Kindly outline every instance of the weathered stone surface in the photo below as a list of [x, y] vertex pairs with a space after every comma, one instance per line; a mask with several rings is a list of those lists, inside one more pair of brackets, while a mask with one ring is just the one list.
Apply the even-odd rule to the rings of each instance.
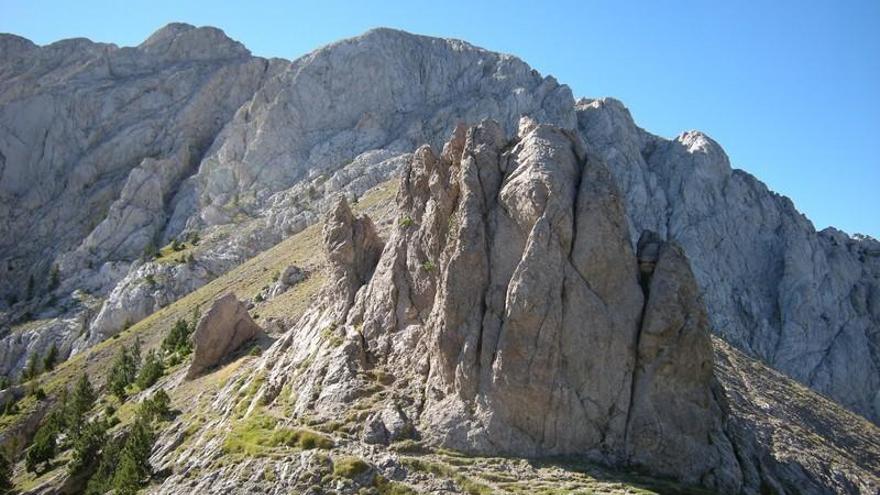
[[720, 481], [723, 491], [735, 492], [739, 487], [726, 480], [741, 478], [739, 462], [734, 456], [718, 455], [717, 451], [705, 448], [705, 442], [723, 447], [719, 450], [724, 453], [734, 452], [733, 446], [721, 425], [726, 419], [714, 396], [713, 352], [707, 315], [689, 264], [681, 248], [673, 243], [657, 243], [652, 232], [640, 239], [639, 263], [644, 268], [648, 259], [656, 260], [653, 270], [642, 272], [648, 294], [639, 335], [631, 405], [628, 419], [627, 440], [629, 458], [634, 462], [651, 466], [659, 472], [676, 473], [686, 472], [710, 487]]
[[[439, 145], [458, 121], [494, 117], [512, 131], [522, 115], [572, 128], [576, 123], [570, 89], [538, 74], [515, 57], [489, 52], [460, 41], [434, 39], [381, 28], [329, 46], [294, 61], [259, 59], [217, 29], [171, 24], [135, 48], [121, 48], [80, 39], [39, 47], [19, 37], [4, 35], [0, 41], [0, 121], [11, 132], [0, 137], [0, 235], [0, 262], [12, 268], [0, 281], [0, 296], [23, 298], [26, 281], [33, 274], [38, 294], [47, 289], [52, 265], [60, 266], [61, 284], [52, 298], [29, 300], [10, 312], [10, 325], [78, 287], [108, 301], [87, 332], [56, 332], [57, 325], [42, 325], [19, 343], [1, 342], [20, 358], [0, 362], [3, 372], [21, 369], [29, 353], [45, 352], [41, 342], [60, 339], [74, 353], [136, 321], [319, 219], [338, 192], [352, 200], [396, 171], [414, 148], [427, 141]], [[182, 273], [165, 264], [145, 268], [135, 261], [152, 243], [161, 246], [173, 238], [198, 230], [203, 238], [193, 274]], [[145, 291], [139, 285], [145, 269], [164, 282], [155, 290]], [[82, 318], [86, 309], [73, 305], [67, 318]]]
[[870, 238], [849, 236], [830, 228], [817, 233], [808, 219], [796, 210], [790, 200], [776, 194], [746, 172], [732, 168], [721, 146], [700, 132], [688, 132], [670, 141], [638, 129], [624, 105], [614, 99], [580, 100], [577, 105], [580, 132], [594, 151], [604, 157], [624, 194], [633, 244], [644, 229], [654, 230], [664, 239], [673, 239], [682, 246], [692, 264], [699, 286], [705, 297], [713, 330], [741, 349], [876, 422], [880, 416], [880, 308], [880, 297], [880, 243]]
[[[391, 399], [367, 421], [362, 439], [369, 443], [386, 443], [394, 438], [392, 410], [411, 420], [421, 438], [446, 447], [469, 452], [523, 456], [582, 454], [608, 462], [639, 464], [657, 472], [731, 492], [742, 484], [733, 451], [722, 428], [722, 412], [712, 395], [712, 359], [707, 322], [693, 278], [680, 250], [663, 244], [661, 257], [653, 284], [658, 302], [648, 301], [648, 327], [641, 321], [645, 297], [639, 282], [638, 262], [630, 247], [623, 207], [610, 174], [596, 157], [588, 156], [577, 135], [553, 126], [524, 124], [520, 136], [510, 142], [499, 125], [488, 120], [475, 128], [457, 128], [439, 157], [428, 146], [419, 149], [402, 173], [397, 201], [400, 212], [397, 224], [380, 257], [372, 234], [359, 235], [361, 228], [343, 200], [328, 217], [323, 236], [329, 263], [329, 282], [321, 299], [272, 353], [266, 399], [270, 401], [289, 381], [297, 393], [297, 413], [333, 417], [364, 386], [359, 375], [368, 371], [390, 373], [400, 396], [421, 397], [416, 403]], [[684, 337], [663, 325], [670, 317], [691, 323]], [[670, 458], [664, 458], [671, 445], [689, 446]], [[643, 451], [641, 442], [663, 445], [662, 449]], [[311, 359], [308, 371], [299, 370], [302, 359]], [[659, 356], [657, 347], [675, 350]], [[676, 408], [663, 403], [674, 397]]]
[[248, 313], [245, 305], [236, 298], [234, 294], [227, 294], [217, 300], [200, 320], [192, 337], [194, 346], [193, 358], [187, 373], [189, 379], [197, 376], [204, 371], [216, 365], [235, 351], [244, 343], [257, 337], [262, 333], [261, 329], [253, 320]]
[[[402, 172], [398, 198], [399, 213], [383, 249], [367, 218], [356, 218], [343, 200], [328, 214], [323, 236], [327, 256], [327, 284], [302, 319], [257, 360], [245, 360], [218, 392], [207, 392], [214, 414], [196, 438], [175, 450], [185, 424], [179, 418], [161, 441], [154, 465], [174, 470], [155, 491], [183, 495], [195, 486], [208, 492], [239, 487], [254, 492], [307, 492], [323, 478], [307, 453], [275, 458], [251, 458], [214, 470], [222, 451], [216, 435], [235, 425], [240, 415], [269, 413], [289, 424], [304, 422], [328, 432], [343, 431], [330, 455], [334, 461], [349, 454], [365, 460], [376, 473], [424, 492], [467, 493], [462, 484], [412, 468], [397, 448], [421, 448], [402, 438], [489, 455], [507, 454], [504, 459], [454, 456], [472, 479], [492, 479], [493, 473], [516, 473], [520, 486], [531, 486], [530, 472], [544, 461], [516, 459], [520, 455], [573, 454], [617, 466], [632, 466], [711, 488], [717, 493], [873, 493], [878, 489], [879, 429], [745, 356], [708, 333], [708, 318], [683, 248], [648, 231], [641, 236], [637, 255], [631, 251], [621, 198], [607, 170], [570, 132], [525, 121], [518, 138], [509, 141], [494, 123], [457, 129], [439, 157], [428, 146], [417, 151]], [[575, 487], [558, 468], [540, 486]], [[332, 487], [341, 493], [358, 493], [359, 483], [338, 482]], [[446, 463], [446, 454], [427, 451], [418, 461]], [[521, 308], [532, 308], [540, 323], [522, 323], [530, 314]], [[273, 472], [270, 481], [253, 472]]]
[[[337, 214], [339, 284], [334, 307], [315, 308], [279, 346], [293, 349], [270, 372], [275, 394], [291, 366], [311, 356], [331, 366], [305, 370], [299, 412], [316, 407], [330, 414], [358, 393], [364, 369], [391, 367], [417, 378], [398, 385], [421, 402], [398, 408], [426, 432], [477, 450], [497, 448], [475, 433], [483, 428], [513, 451], [560, 452], [597, 444], [596, 455], [642, 463], [627, 441], [627, 430], [660, 424], [676, 438], [715, 430], [713, 401], [704, 404], [705, 375], [671, 373], [655, 384], [655, 369], [671, 358], [675, 369], [691, 369], [679, 357], [642, 349], [644, 292], [629, 290], [658, 268], [665, 239], [681, 245], [709, 309], [709, 327], [735, 345], [875, 421], [880, 413], [880, 243], [828, 229], [817, 233], [793, 205], [744, 172], [732, 169], [720, 145], [696, 131], [666, 141], [637, 128], [625, 108], [614, 100], [583, 100], [575, 106], [569, 90], [510, 56], [495, 54], [455, 40], [441, 40], [381, 29], [324, 48], [292, 62], [254, 58], [218, 30], [175, 24], [162, 29], [138, 47], [124, 48], [77, 39], [39, 47], [17, 36], [0, 35], [0, 123], [11, 131], [0, 136], [0, 294], [23, 299], [29, 276], [36, 278], [31, 300], [0, 302], [0, 372], [13, 373], [54, 343], [65, 357], [111, 335], [315, 221], [328, 209]], [[383, 256], [366, 223], [335, 209], [337, 193], [352, 201], [402, 167], [408, 171], [400, 195], [403, 214]], [[198, 230], [203, 236], [193, 262], [139, 262], [144, 248]], [[665, 409], [668, 381], [687, 391], [680, 397], [699, 413], [691, 423]], [[704, 467], [680, 474], [720, 488], [737, 481]], [[487, 116], [500, 122], [471, 131], [459, 128], [439, 156], [419, 144], [437, 149], [460, 121], [478, 121]], [[657, 335], [701, 348], [697, 330], [675, 338], [660, 324]], [[514, 402], [515, 395], [543, 401], [553, 412], [546, 421], [534, 419], [542, 406]], [[631, 252], [646, 228], [659, 234], [637, 258]], [[565, 131], [547, 131], [545, 122], [579, 131], [587, 146]], [[369, 257], [352, 263], [356, 245], [371, 245]], [[681, 458], [672, 457], [656, 470], [683, 470]], [[580, 417], [575, 426], [557, 427], [554, 417]], [[52, 265], [60, 267], [60, 287], [50, 288]], [[683, 313], [698, 314], [697, 306], [673, 299]], [[601, 349], [584, 358], [569, 353], [578, 348]], [[506, 139], [518, 128], [520, 142]], [[703, 363], [704, 351], [688, 354]], [[607, 380], [584, 379], [600, 372]]]

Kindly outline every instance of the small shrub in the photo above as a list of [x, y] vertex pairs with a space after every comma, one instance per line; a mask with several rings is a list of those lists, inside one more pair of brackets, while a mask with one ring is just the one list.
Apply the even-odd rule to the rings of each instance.
[[399, 221], [399, 225], [404, 228], [408, 228], [414, 225], [414, 220], [409, 216], [405, 216]]
[[264, 301], [265, 299], [262, 293], [259, 293], [255, 296], [254, 301], [254, 302], [259, 303]]
[[262, 350], [260, 346], [256, 345], [254, 345], [249, 352], [250, 357], [251, 356], [259, 356], [262, 354]]
[[334, 445], [333, 441], [329, 438], [325, 436], [315, 432], [307, 430], [300, 430], [298, 445], [302, 450], [323, 449], [331, 449]]
[[194, 246], [198, 245], [200, 241], [200, 234], [197, 232], [192, 232], [188, 235], [188, 239], [190, 243]]
[[31, 394], [36, 400], [41, 401], [45, 399], [46, 398], [46, 394], [44, 390], [40, 387], [35, 387], [31, 392]]
[[421, 265], [422, 269], [429, 273], [433, 272], [436, 268], [436, 267], [435, 263], [431, 260], [425, 260]]
[[416, 495], [418, 492], [401, 483], [388, 480], [382, 476], [376, 476], [373, 481], [373, 484], [380, 495]]
[[366, 472], [370, 469], [370, 465], [358, 457], [343, 457], [333, 461], [333, 474], [337, 476], [346, 478], [353, 479]]

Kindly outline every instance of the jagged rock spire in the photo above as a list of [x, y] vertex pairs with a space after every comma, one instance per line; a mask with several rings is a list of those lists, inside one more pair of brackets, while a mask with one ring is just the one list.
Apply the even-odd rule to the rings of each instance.
[[[290, 334], [291, 356], [319, 356], [303, 379], [283, 372], [297, 367], [296, 360], [279, 355], [270, 388], [277, 391], [291, 378], [321, 391], [296, 406], [324, 415], [345, 407], [340, 401], [359, 386], [359, 373], [378, 368], [396, 377], [395, 391], [370, 423], [370, 441], [393, 436], [381, 418], [393, 416], [395, 424], [412, 423], [418, 435], [440, 445], [469, 452], [526, 456], [582, 454], [608, 462], [637, 464], [655, 472], [726, 491], [736, 491], [742, 482], [731, 446], [722, 428], [723, 413], [712, 395], [713, 373], [707, 318], [686, 259], [679, 247], [657, 240], [649, 274], [640, 273], [640, 261], [630, 246], [623, 205], [607, 167], [591, 154], [575, 134], [556, 127], [524, 121], [519, 136], [510, 140], [497, 123], [488, 120], [473, 128], [458, 127], [439, 157], [428, 145], [419, 149], [402, 172], [398, 197], [399, 218], [383, 252], [368, 219], [355, 219], [344, 200], [330, 213], [323, 233], [330, 266], [328, 293]], [[331, 350], [315, 340], [330, 331], [344, 337], [346, 344]]]

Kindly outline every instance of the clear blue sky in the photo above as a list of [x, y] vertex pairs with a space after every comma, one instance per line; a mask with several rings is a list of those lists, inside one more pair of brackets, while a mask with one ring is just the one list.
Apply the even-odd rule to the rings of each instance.
[[850, 233], [861, 232], [880, 238], [880, 0], [850, 1], [697, 2], [691, 1], [597, 2], [433, 1], [372, 2], [316, 0], [306, 2], [212, 1], [86, 1], [0, 0], [0, 32], [13, 32], [43, 45], [59, 39], [81, 36], [122, 45], [136, 45], [156, 29], [172, 20], [220, 27], [257, 55], [293, 58], [334, 40], [359, 34], [372, 27], [389, 26], [423, 34], [461, 38], [486, 48], [518, 55], [535, 68], [569, 85], [577, 96], [613, 96], [625, 101], [642, 127], [669, 138], [689, 129], [702, 129], [724, 145], [735, 167], [747, 170], [793, 201], [820, 229], [831, 224]]

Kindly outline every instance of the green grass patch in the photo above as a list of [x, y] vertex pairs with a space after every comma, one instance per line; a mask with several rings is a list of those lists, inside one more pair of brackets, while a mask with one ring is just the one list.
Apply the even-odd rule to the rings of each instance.
[[238, 453], [253, 456], [259, 456], [267, 454], [276, 449], [292, 448], [304, 450], [319, 449], [331, 449], [335, 444], [330, 437], [314, 431], [300, 428], [278, 427], [278, 419], [262, 413], [256, 413], [242, 420], [235, 425], [225, 439], [223, 447], [224, 452], [228, 454]]
[[366, 472], [370, 469], [369, 464], [357, 457], [346, 456], [334, 460], [333, 465], [333, 474], [336, 476], [353, 479]]

